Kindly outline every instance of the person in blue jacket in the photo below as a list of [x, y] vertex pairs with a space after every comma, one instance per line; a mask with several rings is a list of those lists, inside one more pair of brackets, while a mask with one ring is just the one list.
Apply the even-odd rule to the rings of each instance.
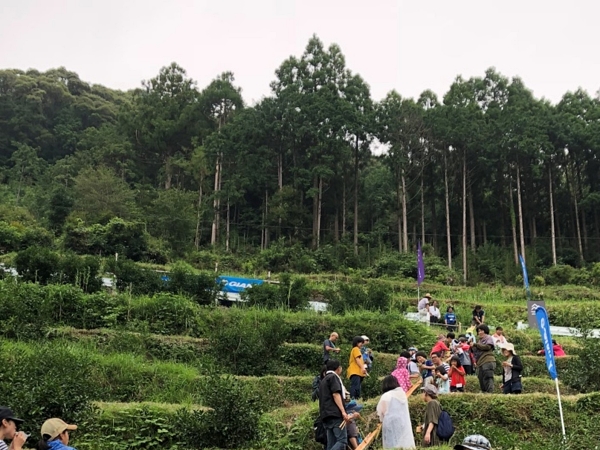
[[456, 315], [452, 306], [448, 306], [447, 311], [444, 318], [444, 321], [447, 327], [447, 331], [452, 332], [456, 331], [457, 325], [457, 320]]
[[42, 441], [41, 439], [37, 446], [37, 450], [77, 450], [72, 447], [68, 446], [70, 437], [69, 436], [69, 432], [77, 429], [77, 426], [69, 424], [58, 418], [53, 418], [45, 421], [41, 428]]

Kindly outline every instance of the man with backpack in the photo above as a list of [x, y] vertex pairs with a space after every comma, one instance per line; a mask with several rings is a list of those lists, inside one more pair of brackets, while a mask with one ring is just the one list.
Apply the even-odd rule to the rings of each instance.
[[349, 417], [345, 410], [344, 401], [346, 397], [346, 390], [340, 377], [342, 371], [342, 367], [339, 361], [330, 359], [326, 363], [326, 374], [319, 386], [319, 405], [320, 419], [327, 433], [327, 450], [345, 450], [348, 442], [347, 431], [345, 428], [339, 428], [343, 423], [348, 421]]

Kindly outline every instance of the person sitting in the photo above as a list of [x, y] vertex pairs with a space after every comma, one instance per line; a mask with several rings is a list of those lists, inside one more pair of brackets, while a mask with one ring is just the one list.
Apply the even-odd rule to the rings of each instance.
[[[561, 345], [556, 342], [557, 341], [553, 339], [552, 341], [553, 345], [553, 352], [555, 357], [562, 357], [567, 356], [564, 350]], [[537, 352], [538, 355], [545, 355], [545, 351], [546, 350], [542, 349]]]
[[405, 357], [408, 361], [408, 367], [409, 375], [411, 382], [411, 383], [416, 381], [416, 380], [420, 378], [420, 374], [418, 364], [412, 359], [411, 354], [411, 353], [407, 351], [403, 351], [400, 355], [400, 357]]
[[463, 439], [463, 442], [454, 446], [454, 450], [492, 450], [491, 444], [488, 439], [481, 435], [469, 435]]
[[438, 340], [431, 350], [430, 355], [434, 353], [442, 352], [442, 358], [445, 359], [450, 356], [450, 349], [448, 346], [452, 341], [455, 337], [455, 333], [450, 332], [445, 336], [442, 334], [438, 335]]
[[484, 324], [485, 320], [485, 311], [483, 310], [481, 305], [476, 305], [472, 313], [472, 326], [476, 327], [482, 324]]
[[423, 379], [423, 385], [426, 386], [433, 383], [433, 371], [435, 367], [432, 361], [427, 359], [427, 355], [423, 352], [419, 351], [416, 355], [420, 371], [421, 369], [421, 375]]
[[38, 443], [37, 450], [75, 450], [74, 448], [68, 446], [69, 440], [69, 431], [77, 430], [77, 426], [69, 424], [58, 418], [53, 418], [45, 421], [41, 428], [41, 432], [42, 440]]
[[438, 394], [445, 394], [450, 393], [450, 383], [449, 376], [444, 366], [441, 365], [436, 367], [434, 374], [435, 378], [435, 383], [438, 390]]
[[430, 323], [435, 324], [440, 323], [441, 319], [441, 313], [439, 308], [439, 304], [435, 299], [430, 307], [429, 305], [429, 311]]

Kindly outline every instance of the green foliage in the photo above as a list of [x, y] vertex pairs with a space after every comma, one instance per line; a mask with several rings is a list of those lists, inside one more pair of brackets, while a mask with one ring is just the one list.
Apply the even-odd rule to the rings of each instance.
[[225, 316], [221, 316], [222, 321], [217, 319], [218, 315], [211, 318], [211, 324], [206, 332], [209, 343], [210, 353], [220, 365], [232, 374], [261, 376], [267, 373], [271, 364], [272, 355], [276, 354], [278, 348], [289, 334], [289, 325], [285, 322], [283, 313], [277, 312], [272, 312], [268, 314], [262, 314], [258, 311], [247, 312], [243, 310], [232, 310]]
[[27, 429], [34, 432], [33, 440], [40, 439], [37, 431], [48, 417], [60, 417], [71, 423], [76, 423], [87, 418], [91, 413], [91, 402], [96, 396], [98, 391], [90, 376], [92, 368], [91, 358], [65, 345], [50, 345], [40, 342], [33, 346], [26, 347], [0, 340], [0, 377], [3, 387], [0, 396], [0, 402], [11, 405], [27, 423]]
[[562, 285], [573, 284], [577, 271], [578, 270], [568, 265], [557, 265], [549, 268], [545, 270], [544, 274], [544, 278], [547, 284], [552, 285]]
[[[205, 405], [211, 409], [203, 413], [204, 432], [200, 441], [194, 448], [204, 448], [211, 446], [222, 448], [237, 448], [247, 446], [256, 440], [259, 421], [265, 407], [260, 398], [249, 386], [231, 376], [213, 375], [206, 379], [202, 392], [203, 401]], [[182, 423], [186, 423], [186, 417], [180, 415]], [[182, 435], [186, 436], [185, 430]], [[192, 438], [187, 440], [193, 442]]]
[[242, 298], [247, 301], [249, 306], [256, 306], [268, 308], [286, 308], [292, 310], [301, 310], [307, 308], [310, 295], [310, 291], [306, 278], [294, 277], [287, 274], [281, 275], [279, 284], [273, 284], [265, 283], [261, 285], [256, 285], [242, 293]]
[[145, 230], [144, 224], [137, 222], [127, 222], [118, 218], [110, 220], [106, 225], [94, 225], [87, 227], [80, 222], [66, 227], [64, 238], [64, 247], [81, 254], [96, 254], [113, 256], [117, 254], [121, 257], [128, 258], [137, 261], [147, 258], [149, 251], [148, 236]]
[[384, 311], [390, 309], [391, 295], [391, 290], [389, 286], [383, 283], [369, 282], [366, 286], [354, 283], [350, 283], [338, 282], [324, 294], [328, 301], [328, 308], [334, 313], [339, 314], [348, 311], [363, 309], [375, 311]]

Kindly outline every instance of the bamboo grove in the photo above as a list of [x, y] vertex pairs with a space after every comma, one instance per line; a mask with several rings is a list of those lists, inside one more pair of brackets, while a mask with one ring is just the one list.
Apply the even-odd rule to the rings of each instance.
[[0, 165], [3, 196], [0, 220], [8, 221], [18, 212], [45, 226], [59, 237], [66, 226], [104, 224], [113, 217], [144, 223], [149, 234], [172, 255], [181, 256], [198, 249], [212, 247], [232, 253], [270, 248], [273, 243], [311, 247], [346, 246], [359, 260], [366, 248], [389, 252], [412, 253], [419, 239], [468, 279], [467, 257], [483, 250], [500, 252], [516, 264], [518, 254], [533, 255], [540, 266], [563, 264], [579, 266], [600, 260], [600, 99], [583, 91], [567, 92], [557, 105], [535, 97], [519, 77], [509, 78], [490, 68], [480, 77], [456, 78], [442, 98], [427, 90], [414, 100], [393, 91], [379, 101], [372, 99], [368, 83], [348, 68], [338, 45], [327, 47], [314, 35], [302, 55], [288, 57], [275, 71], [270, 94], [251, 106], [246, 105], [232, 73], [223, 73], [202, 89], [175, 62], [133, 91], [122, 92], [86, 83], [64, 68], [43, 71], [0, 70]]

